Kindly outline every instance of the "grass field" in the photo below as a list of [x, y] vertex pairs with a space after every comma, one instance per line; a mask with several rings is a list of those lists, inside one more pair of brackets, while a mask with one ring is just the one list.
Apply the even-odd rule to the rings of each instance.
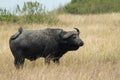
[[[120, 80], [120, 14], [114, 13], [110, 14], [94, 15], [73, 15], [67, 14], [59, 15], [58, 18], [59, 18], [61, 22], [59, 24], [51, 26], [51, 25], [28, 24], [22, 24], [0, 23], [0, 80]], [[69, 30], [73, 30], [74, 26], [75, 27], [79, 28], [81, 32], [80, 36], [83, 41], [84, 41], [85, 45], [78, 50], [76, 51], [69, 52], [63, 56], [60, 61], [62, 63], [58, 66], [53, 63], [49, 66], [44, 65], [44, 59], [40, 58], [35, 61], [36, 62], [31, 62], [27, 60], [25, 62], [24, 68], [19, 70], [16, 70], [13, 63], [13, 57], [9, 48], [9, 39], [12, 34], [16, 32], [19, 26], [23, 26], [24, 29], [43, 29], [47, 27], [56, 28], [61, 28], [68, 31]]]

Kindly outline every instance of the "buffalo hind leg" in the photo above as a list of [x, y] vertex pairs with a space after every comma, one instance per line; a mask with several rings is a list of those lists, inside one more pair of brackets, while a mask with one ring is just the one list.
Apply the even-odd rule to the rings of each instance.
[[24, 64], [25, 58], [21, 56], [17, 56], [16, 58], [15, 56], [14, 62], [16, 69], [24, 68], [23, 67]]
[[50, 58], [45, 58], [45, 64], [49, 65], [50, 63]]
[[14, 62], [16, 69], [18, 69], [23, 68], [24, 60], [25, 59], [15, 59]]

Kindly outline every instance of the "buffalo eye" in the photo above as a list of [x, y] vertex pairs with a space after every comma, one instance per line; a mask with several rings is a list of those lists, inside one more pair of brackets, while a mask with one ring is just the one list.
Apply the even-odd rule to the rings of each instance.
[[76, 39], [76, 38], [75, 34], [72, 38], [75, 39]]

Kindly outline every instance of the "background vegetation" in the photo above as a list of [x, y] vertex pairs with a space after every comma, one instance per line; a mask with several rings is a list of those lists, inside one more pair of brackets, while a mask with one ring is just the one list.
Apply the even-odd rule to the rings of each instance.
[[24, 4], [22, 8], [21, 9], [19, 5], [17, 5], [15, 10], [12, 12], [8, 10], [4, 9], [0, 9], [0, 21], [4, 22], [8, 22], [21, 23], [42, 23], [45, 24], [43, 23], [52, 24], [54, 23], [55, 25], [58, 21], [58, 19], [57, 19], [55, 14], [51, 13], [46, 11], [44, 7], [42, 6], [43, 5], [37, 2], [24, 2]]
[[59, 8], [58, 11], [58, 12], [65, 13], [63, 12], [74, 14], [94, 14], [107, 13], [120, 12], [120, 0], [71, 0], [71, 2], [65, 6]]
[[65, 13], [78, 14], [96, 14], [107, 13], [120, 12], [120, 0], [71, 0], [71, 2], [64, 6], [60, 6], [57, 10], [54, 10], [50, 12], [47, 11], [43, 5], [38, 2], [25, 2], [23, 6], [24, 7], [19, 7], [21, 6], [17, 5], [13, 12], [5, 9], [0, 9], [0, 20], [1, 22], [5, 22], [22, 23], [35, 23], [56, 24], [59, 22], [59, 19], [56, 18], [57, 15], [61, 13]]

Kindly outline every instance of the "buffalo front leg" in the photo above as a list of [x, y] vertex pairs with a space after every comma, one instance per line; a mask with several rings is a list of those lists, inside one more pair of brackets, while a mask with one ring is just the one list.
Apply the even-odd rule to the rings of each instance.
[[45, 58], [45, 64], [49, 65], [50, 63], [50, 61], [52, 57], [50, 54]]
[[59, 59], [53, 59], [53, 62], [59, 65], [60, 63]]

